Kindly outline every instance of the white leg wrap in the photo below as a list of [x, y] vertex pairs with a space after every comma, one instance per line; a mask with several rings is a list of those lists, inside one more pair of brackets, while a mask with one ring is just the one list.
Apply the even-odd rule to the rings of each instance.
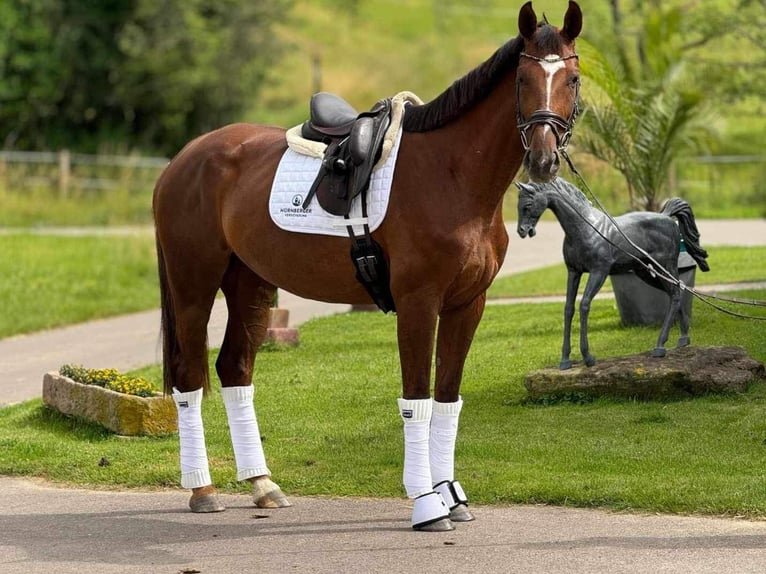
[[271, 475], [266, 463], [253, 403], [254, 390], [251, 386], [223, 387], [221, 391], [227, 415], [237, 468], [237, 481], [259, 476]]
[[212, 481], [210, 476], [201, 411], [203, 390], [181, 393], [174, 387], [173, 396], [178, 412], [178, 427], [180, 447], [181, 487], [191, 489], [211, 485]]
[[457, 402], [447, 403], [433, 402], [433, 411], [431, 420], [429, 449], [430, 455], [430, 469], [434, 484], [454, 480], [454, 458], [459, 416], [464, 402], [459, 398]]
[[429, 459], [429, 431], [432, 409], [432, 399], [410, 400], [399, 398], [398, 402], [400, 413], [404, 422], [404, 441], [405, 445], [404, 460], [403, 481], [408, 498], [416, 498], [433, 491]]

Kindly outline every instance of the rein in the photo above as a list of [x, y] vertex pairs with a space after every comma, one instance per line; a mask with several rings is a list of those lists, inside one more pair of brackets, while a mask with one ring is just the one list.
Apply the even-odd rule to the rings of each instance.
[[675, 277], [648, 253], [636, 244], [624, 233], [615, 220], [592, 191], [583, 177], [574, 165], [566, 150], [560, 150], [570, 169], [576, 176], [588, 194], [618, 232], [637, 252], [648, 259], [649, 263], [610, 240], [587, 218], [571, 202], [568, 198], [560, 194], [563, 199], [569, 203], [575, 213], [586, 223], [604, 240], [612, 246], [635, 260], [647, 270], [653, 277], [657, 277], [666, 282], [678, 285], [682, 291], [687, 291], [703, 302], [717, 310], [734, 317], [746, 319], [761, 320], [766, 320], [766, 316], [747, 315], [729, 310], [711, 301], [711, 298], [731, 303], [755, 306], [766, 306], [765, 301], [739, 299], [732, 297], [725, 297], [718, 295], [701, 293]]
[[[557, 151], [565, 153], [567, 146], [572, 135], [573, 127], [580, 112], [579, 105], [579, 96], [580, 84], [576, 85], [575, 104], [568, 119], [549, 110], [536, 110], [526, 119], [522, 116], [520, 105], [520, 84], [517, 80], [516, 85], [517, 128], [520, 134], [523, 147], [526, 152], [529, 148], [528, 133], [529, 128], [542, 124], [550, 127], [555, 135], [557, 143]], [[565, 57], [549, 58], [540, 58], [523, 52], [519, 55], [537, 62], [548, 63], [561, 62], [572, 59], [580, 59], [576, 53]]]

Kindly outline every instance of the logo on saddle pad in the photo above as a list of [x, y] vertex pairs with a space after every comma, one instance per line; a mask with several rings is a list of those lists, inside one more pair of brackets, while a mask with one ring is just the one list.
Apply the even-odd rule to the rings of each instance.
[[292, 205], [296, 207], [300, 206], [303, 202], [303, 196], [299, 194], [298, 194], [294, 196], [293, 197], [291, 201]]

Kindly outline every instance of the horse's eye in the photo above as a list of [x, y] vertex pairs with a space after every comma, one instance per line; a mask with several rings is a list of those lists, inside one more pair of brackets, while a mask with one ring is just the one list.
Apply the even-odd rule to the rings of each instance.
[[574, 88], [580, 85], [580, 79], [579, 75], [574, 75], [570, 77], [568, 82], [570, 87]]

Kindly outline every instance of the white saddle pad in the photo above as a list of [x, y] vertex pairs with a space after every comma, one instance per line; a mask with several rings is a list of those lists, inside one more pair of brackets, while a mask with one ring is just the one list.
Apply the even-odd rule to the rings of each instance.
[[346, 225], [353, 224], [355, 233], [363, 233], [362, 224], [368, 223], [370, 231], [374, 231], [383, 221], [388, 205], [401, 136], [401, 127], [395, 139], [395, 143], [384, 164], [373, 170], [367, 197], [368, 218], [362, 218], [360, 197], [354, 198], [349, 215], [350, 220], [330, 214], [320, 207], [316, 195], [306, 209], [301, 208], [321, 165], [321, 159], [298, 153], [289, 147], [285, 152], [277, 169], [271, 191], [269, 206], [271, 218], [278, 227], [290, 231], [305, 233], [339, 236], [348, 236]]

